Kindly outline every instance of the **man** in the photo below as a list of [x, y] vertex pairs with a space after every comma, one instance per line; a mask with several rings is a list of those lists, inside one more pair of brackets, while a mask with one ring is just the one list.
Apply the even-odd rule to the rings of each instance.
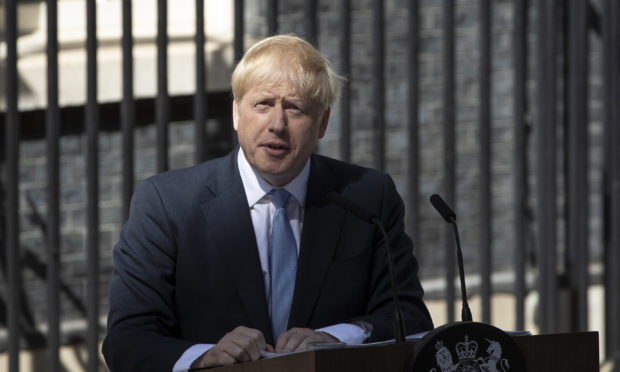
[[412, 243], [403, 231], [404, 206], [389, 175], [313, 154], [319, 139], [325, 135], [331, 107], [338, 94], [340, 80], [324, 57], [302, 39], [289, 35], [269, 37], [249, 49], [232, 74], [233, 120], [240, 146], [227, 156], [186, 169], [167, 172], [144, 181], [135, 191], [129, 219], [114, 250], [114, 273], [110, 283], [110, 311], [103, 353], [112, 371], [149, 370], [182, 371], [192, 367], [217, 366], [258, 359], [262, 351], [286, 352], [305, 349], [309, 343], [339, 341], [353, 344], [392, 338], [392, 302], [386, 248], [380, 233], [375, 228], [327, 200], [327, 192], [336, 192], [376, 214], [385, 226], [394, 249], [395, 265], [407, 334], [432, 329], [432, 320], [422, 300], [423, 292], [417, 277], [417, 262], [412, 254]]

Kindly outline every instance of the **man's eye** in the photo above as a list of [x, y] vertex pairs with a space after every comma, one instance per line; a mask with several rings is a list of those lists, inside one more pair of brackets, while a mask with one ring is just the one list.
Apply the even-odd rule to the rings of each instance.
[[289, 105], [286, 107], [286, 111], [287, 110], [294, 114], [303, 114], [304, 112], [305, 111], [301, 108], [295, 105]]

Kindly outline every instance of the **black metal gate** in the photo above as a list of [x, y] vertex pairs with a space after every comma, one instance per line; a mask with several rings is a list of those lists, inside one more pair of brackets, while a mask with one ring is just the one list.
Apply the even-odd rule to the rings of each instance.
[[[588, 197], [598, 195], [602, 200], [604, 264], [602, 282], [605, 292], [606, 359], [618, 362], [620, 352], [620, 216], [620, 6], [616, 0], [527, 1], [513, 0], [512, 5], [513, 47], [513, 161], [514, 263], [515, 329], [525, 328], [526, 272], [527, 244], [535, 246], [540, 332], [581, 331], [588, 329], [588, 289], [593, 281], [589, 273], [590, 215]], [[101, 107], [97, 100], [96, 0], [87, 0], [87, 99], [84, 108], [84, 131], [86, 135], [87, 271], [88, 371], [98, 371], [98, 344], [102, 334], [100, 319], [99, 154], [98, 137], [101, 114], [118, 114], [122, 143], [122, 211], [126, 219], [135, 178], [134, 160], [137, 101], [133, 89], [132, 0], [122, 0], [123, 97], [117, 108]], [[6, 317], [9, 372], [19, 371], [18, 353], [22, 344], [22, 264], [19, 235], [19, 192], [20, 142], [29, 113], [18, 110], [17, 0], [4, 2], [6, 57], [4, 61], [6, 108], [1, 117], [4, 139], [4, 232], [1, 236], [7, 286]], [[59, 350], [61, 344], [60, 319], [60, 149], [62, 109], [58, 99], [58, 26], [57, 1], [47, 3], [47, 80], [48, 102], [45, 112], [45, 133], [47, 153], [46, 272], [48, 309], [46, 343], [49, 371], [60, 371]], [[479, 186], [480, 246], [477, 255], [482, 303], [481, 321], [491, 322], [494, 212], [492, 184], [492, 117], [493, 11], [496, 1], [476, 0], [479, 23]], [[420, 1], [410, 0], [404, 5], [408, 11], [407, 39], [400, 47], [406, 48], [409, 103], [406, 116], [408, 152], [407, 176], [408, 228], [412, 236], [419, 236], [421, 195], [420, 112]], [[456, 202], [457, 169], [456, 62], [455, 0], [445, 0], [439, 4], [443, 20], [442, 154], [443, 185], [440, 191], [449, 203]], [[386, 170], [386, 5], [395, 6], [392, 1], [370, 0], [364, 2], [372, 14], [370, 35], [372, 82], [372, 167]], [[155, 111], [158, 173], [168, 169], [169, 124], [175, 113], [174, 97], [168, 95], [167, 50], [167, 0], [157, 0], [157, 94], [146, 107]], [[195, 124], [195, 163], [207, 160], [205, 121], [228, 101], [206, 92], [204, 0], [196, 0], [196, 91], [193, 100], [193, 120]], [[590, 169], [589, 112], [592, 101], [588, 95], [592, 63], [600, 63], [602, 95], [598, 101], [603, 112], [603, 168]], [[338, 0], [338, 34], [340, 74], [352, 76], [352, 6], [361, 6], [349, 0]], [[350, 162], [352, 158], [352, 87], [354, 75], [344, 87], [340, 104], [339, 157]], [[444, 264], [448, 321], [455, 321], [455, 259], [450, 230], [446, 229]], [[301, 35], [317, 45], [322, 5], [316, 0], [306, 0], [296, 5], [304, 15]], [[234, 0], [234, 60], [239, 60], [244, 50], [245, 25], [244, 0]], [[267, 34], [278, 33], [282, 6], [277, 0], [267, 0], [263, 5]], [[590, 39], [601, 41], [602, 59], [594, 62], [588, 57]], [[603, 188], [597, 191], [590, 188], [587, 175], [600, 172]], [[565, 226], [566, 246], [560, 255], [558, 220]], [[569, 292], [568, 308], [558, 308], [559, 290]], [[568, 313], [569, 325], [559, 324], [559, 313]], [[566, 192], [558, 194], [560, 175]], [[558, 213], [558, 202], [566, 206], [564, 214]], [[534, 142], [533, 152], [528, 149], [528, 142]]]

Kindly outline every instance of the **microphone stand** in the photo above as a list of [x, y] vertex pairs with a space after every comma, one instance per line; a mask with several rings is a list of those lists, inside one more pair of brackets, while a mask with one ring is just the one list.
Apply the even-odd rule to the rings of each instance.
[[472, 321], [472, 315], [467, 300], [463, 260], [458, 228], [456, 222], [456, 215], [453, 211], [438, 194], [433, 194], [430, 199], [431, 203], [444, 219], [444, 220], [452, 225], [457, 247], [457, 261], [459, 272], [463, 307], [462, 308], [462, 321]]
[[463, 306], [462, 309], [462, 321], [472, 321], [472, 316], [471, 311], [469, 307], [467, 299], [466, 290], [462, 252], [457, 224], [454, 219], [452, 223], [455, 238], [457, 246], [457, 263], [459, 270], [462, 299]]
[[394, 305], [394, 325], [393, 323], [395, 339], [397, 344], [405, 343], [406, 339], [404, 331], [405, 329], [404, 319], [399, 301], [399, 297], [397, 285], [396, 286], [397, 280], [395, 273], [393, 256], [392, 255], [392, 248], [385, 230], [382, 224], [377, 217], [373, 217], [370, 221], [379, 228], [383, 235], [386, 246], [388, 264], [391, 277], [391, 286]]
[[392, 247], [387, 234], [383, 225], [379, 219], [364, 208], [343, 196], [331, 190], [327, 195], [327, 199], [336, 204], [345, 210], [350, 212], [368, 223], [376, 225], [381, 232], [385, 243], [387, 255], [388, 267], [390, 274], [392, 294], [393, 298], [394, 314], [393, 324], [394, 330], [395, 340], [397, 344], [406, 343], [404, 319], [400, 305], [397, 284], [397, 280], [395, 272], [392, 251]]

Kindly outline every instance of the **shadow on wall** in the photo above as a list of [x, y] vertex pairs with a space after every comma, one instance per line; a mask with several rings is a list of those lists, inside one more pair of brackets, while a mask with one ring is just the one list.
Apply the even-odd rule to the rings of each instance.
[[[37, 328], [37, 323], [33, 314], [31, 300], [24, 289], [23, 281], [24, 273], [28, 271], [34, 272], [34, 277], [43, 282], [47, 282], [47, 274], [46, 257], [38, 257], [34, 250], [26, 246], [21, 246], [21, 278], [19, 292], [20, 309], [19, 326], [21, 338], [20, 342], [23, 349], [31, 350], [31, 371], [37, 371], [46, 370], [47, 363], [46, 342], [46, 335]], [[0, 256], [1, 286], [3, 290], [0, 294], [0, 325], [8, 329], [8, 288], [9, 280], [6, 268], [7, 251], [6, 238], [5, 193], [4, 184], [0, 181]], [[78, 333], [62, 334], [61, 344], [70, 345], [75, 362], [85, 371], [87, 364], [87, 358], [81, 350], [86, 342], [84, 336]], [[75, 309], [85, 318], [87, 317], [87, 309], [82, 299], [65, 283], [60, 281], [60, 295], [65, 297], [71, 305]], [[37, 209], [31, 197], [28, 193], [26, 198], [30, 211], [30, 222], [40, 229], [42, 236], [46, 235], [47, 228], [43, 217]], [[5, 352], [8, 348], [6, 336], [0, 339], [0, 352]], [[61, 365], [61, 371], [69, 371], [66, 367]], [[106, 368], [104, 362], [100, 360], [101, 365]]]

